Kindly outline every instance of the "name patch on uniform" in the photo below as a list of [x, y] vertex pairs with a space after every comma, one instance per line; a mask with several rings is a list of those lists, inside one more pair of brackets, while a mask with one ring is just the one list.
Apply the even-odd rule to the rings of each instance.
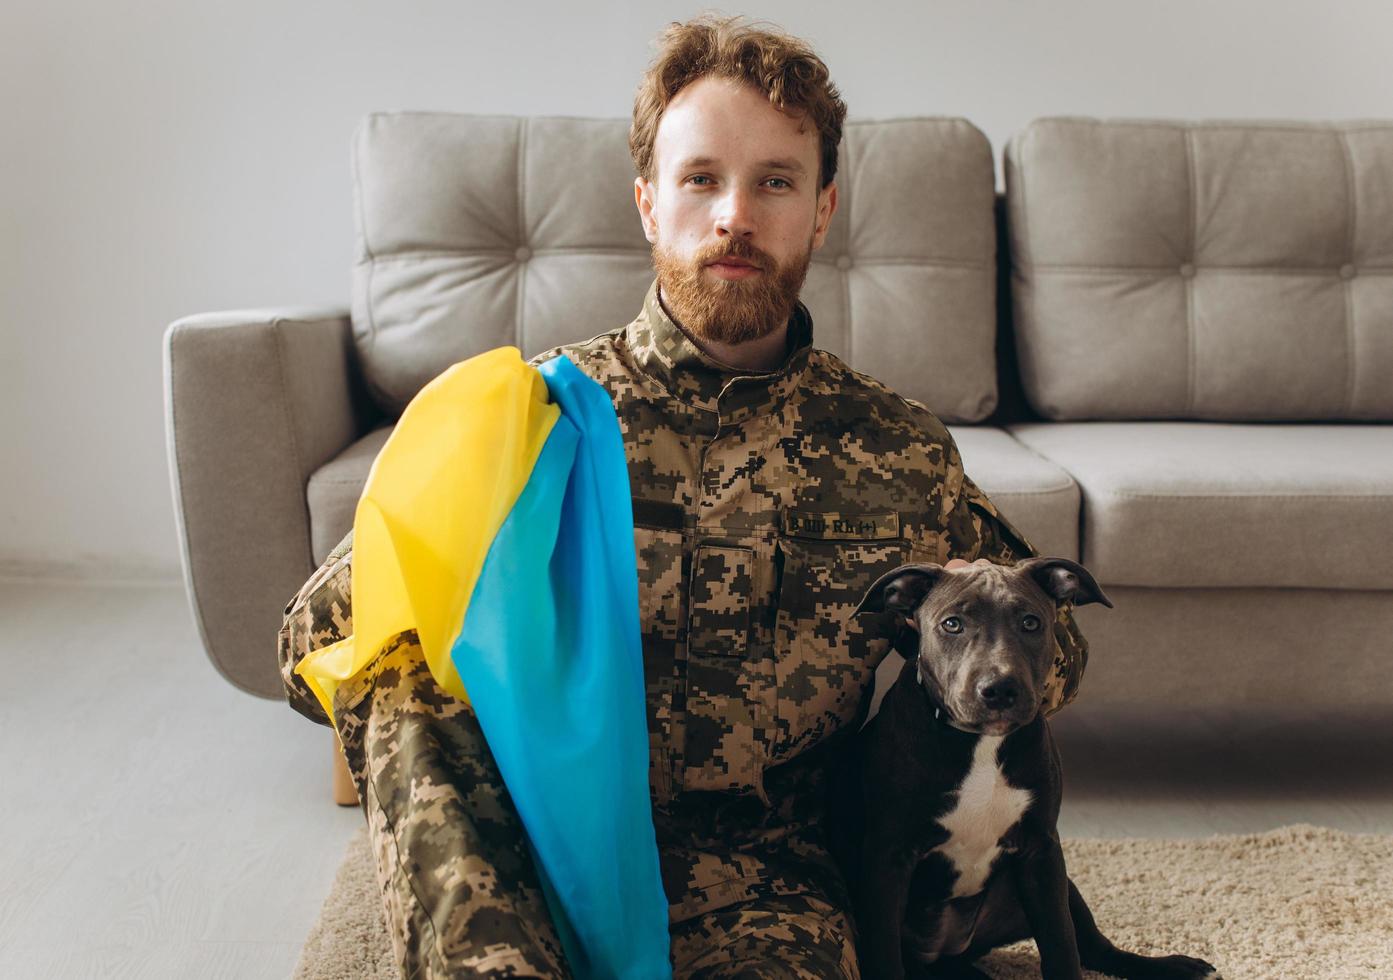
[[815, 512], [785, 508], [782, 513], [783, 519], [783, 533], [792, 536], [829, 540], [869, 540], [894, 539], [900, 536], [898, 513], [891, 511], [848, 513], [826, 512]]

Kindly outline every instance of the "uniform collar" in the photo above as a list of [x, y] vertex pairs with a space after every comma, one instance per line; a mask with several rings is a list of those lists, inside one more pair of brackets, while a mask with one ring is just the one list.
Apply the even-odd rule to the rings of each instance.
[[798, 301], [788, 323], [788, 351], [782, 364], [771, 372], [754, 373], [724, 364], [703, 351], [665, 311], [658, 299], [658, 281], [653, 279], [638, 317], [625, 328], [626, 340], [639, 369], [662, 385], [670, 395], [698, 409], [719, 414], [723, 421], [737, 421], [780, 404], [803, 378], [812, 346], [812, 318], [806, 307]]

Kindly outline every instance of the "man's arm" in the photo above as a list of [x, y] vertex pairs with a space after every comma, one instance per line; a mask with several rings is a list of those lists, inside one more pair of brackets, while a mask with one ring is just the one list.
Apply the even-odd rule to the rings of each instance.
[[[309, 653], [345, 639], [353, 633], [351, 605], [353, 534], [352, 528], [286, 605], [278, 638], [278, 654], [279, 668], [289, 704], [297, 711], [313, 721], [326, 726], [332, 725], [320, 703], [302, 677], [293, 670]], [[564, 348], [554, 347], [526, 361], [529, 366], [536, 367], [560, 353]]]
[[278, 640], [278, 656], [280, 671], [290, 706], [311, 720], [326, 726], [332, 725], [318, 699], [294, 669], [310, 652], [340, 641], [352, 634], [351, 593], [351, 568], [353, 533], [351, 528], [345, 538], [337, 545], [286, 606]]
[[[962, 487], [950, 523], [953, 532], [953, 556], [967, 561], [985, 559], [997, 564], [1013, 564], [1026, 557], [1039, 555], [1015, 526], [1008, 521], [974, 482], [964, 473]], [[1046, 715], [1052, 714], [1075, 699], [1088, 659], [1088, 645], [1072, 616], [1072, 603], [1059, 604], [1054, 627], [1056, 646], [1053, 670], [1046, 681]]]

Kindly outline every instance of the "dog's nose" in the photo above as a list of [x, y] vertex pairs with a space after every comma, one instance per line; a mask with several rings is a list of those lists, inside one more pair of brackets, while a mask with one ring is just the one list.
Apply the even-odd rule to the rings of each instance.
[[981, 684], [978, 689], [978, 694], [984, 704], [989, 708], [995, 710], [1002, 710], [1012, 707], [1018, 699], [1020, 692], [1020, 686], [1015, 680], [1009, 677], [998, 677]]

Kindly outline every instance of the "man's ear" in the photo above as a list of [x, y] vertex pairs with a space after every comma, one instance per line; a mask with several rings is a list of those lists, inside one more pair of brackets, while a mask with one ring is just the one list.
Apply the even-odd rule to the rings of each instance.
[[818, 196], [818, 202], [812, 246], [813, 250], [821, 248], [826, 238], [832, 217], [837, 208], [837, 187], [835, 179], [827, 187], [820, 190]]
[[1019, 562], [1015, 567], [1032, 578], [1046, 594], [1050, 596], [1058, 603], [1068, 601], [1076, 605], [1100, 603], [1112, 609], [1113, 604], [1103, 592], [1089, 571], [1078, 563], [1066, 558], [1048, 557], [1033, 557]]
[[653, 215], [654, 195], [655, 189], [653, 185], [641, 177], [636, 177], [634, 184], [636, 204], [643, 227], [645, 236], [650, 243], [656, 244], [657, 240], [658, 228], [656, 220]]
[[852, 614], [853, 616], [868, 612], [891, 611], [911, 618], [914, 611], [945, 572], [941, 565], [913, 563], [903, 565], [880, 576], [869, 588]]

